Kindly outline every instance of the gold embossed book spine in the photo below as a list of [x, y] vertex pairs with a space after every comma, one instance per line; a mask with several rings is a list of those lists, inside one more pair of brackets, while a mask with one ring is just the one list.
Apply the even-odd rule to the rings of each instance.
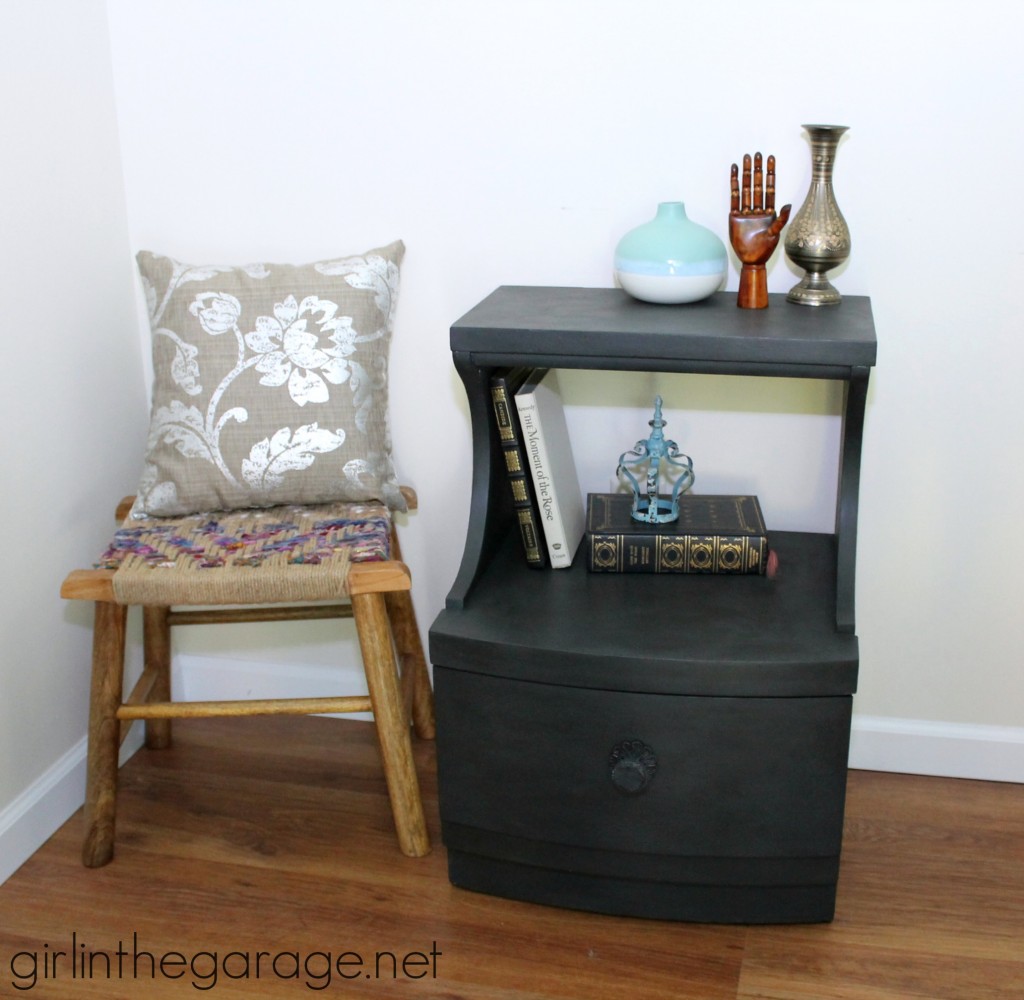
[[681, 499], [679, 521], [653, 525], [630, 518], [630, 498], [624, 494], [589, 494], [588, 498], [586, 542], [587, 568], [592, 572], [618, 573], [765, 574], [769, 571], [770, 550], [759, 503], [756, 497], [727, 495], [687, 496]]
[[543, 568], [548, 564], [545, 544], [541, 533], [539, 513], [525, 456], [517, 409], [513, 399], [514, 393], [525, 380], [531, 369], [527, 367], [499, 370], [491, 379], [491, 396], [495, 414], [497, 430], [511, 493], [513, 507], [527, 563], [534, 568]]

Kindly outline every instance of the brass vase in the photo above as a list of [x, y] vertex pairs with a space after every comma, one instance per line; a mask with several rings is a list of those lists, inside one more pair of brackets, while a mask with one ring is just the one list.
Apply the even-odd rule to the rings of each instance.
[[785, 252], [792, 262], [806, 271], [802, 280], [789, 291], [787, 301], [809, 306], [838, 305], [842, 297], [825, 276], [828, 271], [838, 266], [848, 258], [851, 246], [849, 230], [835, 199], [832, 182], [833, 168], [838, 142], [848, 126], [826, 125], [803, 125], [810, 137], [812, 156], [812, 182], [805, 201], [791, 220], [784, 244]]

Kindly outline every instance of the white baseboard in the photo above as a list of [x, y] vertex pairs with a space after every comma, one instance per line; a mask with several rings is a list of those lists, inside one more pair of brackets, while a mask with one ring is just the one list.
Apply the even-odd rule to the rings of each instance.
[[[854, 716], [849, 760], [851, 768], [985, 780], [1024, 783], [1024, 728], [969, 725], [884, 717]], [[84, 737], [60, 758], [40, 778], [0, 812], [0, 885], [15, 872], [82, 804], [84, 796], [86, 744]], [[196, 700], [243, 697], [317, 696], [337, 693], [338, 676], [335, 670], [245, 662], [211, 658], [181, 657], [176, 666], [176, 684], [181, 697]], [[142, 730], [137, 725], [122, 748], [122, 762], [142, 744]], [[358, 668], [346, 672], [347, 693], [358, 692], [363, 673]], [[362, 713], [348, 717], [369, 718]]]
[[1024, 728], [935, 722], [909, 719], [855, 715], [853, 719], [849, 762], [851, 768], [984, 780], [1024, 783]]
[[81, 806], [84, 799], [86, 743], [84, 737], [68, 751], [35, 782], [8, 805], [0, 814], [0, 882], [5, 881]]
[[[1024, 783], [1024, 728], [937, 722], [891, 717], [853, 715], [849, 763], [852, 768], [984, 780]], [[181, 696], [196, 700], [213, 700], [240, 697], [266, 698], [327, 696], [340, 693], [366, 692], [361, 666], [355, 663], [342, 668], [286, 665], [184, 655], [177, 658], [174, 683]], [[349, 717], [371, 719], [371, 715], [360, 713]]]
[[[175, 658], [173, 683], [177, 698], [192, 700], [215, 700], [235, 698], [313, 697], [366, 692], [365, 679], [360, 665], [342, 669], [239, 661], [223, 658], [180, 655]], [[0, 812], [0, 884], [7, 880], [83, 804], [86, 772], [86, 740], [84, 736], [39, 778]], [[121, 763], [126, 760], [143, 744], [143, 726], [135, 725], [121, 749]], [[372, 718], [369, 713], [353, 713], [344, 717], [367, 720]]]
[[[238, 660], [232, 658], [182, 654], [176, 657], [172, 683], [176, 697], [185, 700], [229, 700], [233, 698], [264, 699], [299, 697], [324, 697], [365, 694], [367, 690], [362, 664], [321, 666]], [[371, 713], [349, 713], [345, 718], [371, 720]]]
[[[849, 765], [857, 769], [1024, 783], [1024, 728], [958, 724], [889, 717], [853, 716]], [[340, 672], [335, 668], [256, 663], [218, 657], [178, 656], [174, 683], [181, 696], [200, 701], [235, 698], [311, 697], [344, 693], [366, 692], [365, 681], [359, 664], [343, 667]], [[369, 713], [350, 716], [370, 720]]]
[[[63, 755], [39, 778], [0, 812], [0, 885], [5, 881], [83, 805], [86, 770], [86, 738], [83, 737]], [[136, 727], [122, 746], [120, 758], [122, 763], [142, 745], [141, 727]]]

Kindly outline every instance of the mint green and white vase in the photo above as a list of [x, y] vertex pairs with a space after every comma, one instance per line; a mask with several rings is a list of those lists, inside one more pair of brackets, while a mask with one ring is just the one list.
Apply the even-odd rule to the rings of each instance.
[[630, 295], [643, 301], [665, 304], [689, 303], [705, 298], [721, 288], [727, 272], [727, 254], [723, 241], [709, 229], [689, 220], [682, 201], [660, 202], [654, 219], [626, 233], [615, 249], [614, 266], [616, 281]]

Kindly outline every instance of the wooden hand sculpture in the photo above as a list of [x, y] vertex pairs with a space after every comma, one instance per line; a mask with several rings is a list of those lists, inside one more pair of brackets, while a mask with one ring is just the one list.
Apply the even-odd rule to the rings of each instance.
[[775, 212], [775, 157], [769, 154], [767, 161], [767, 178], [762, 173], [762, 156], [759, 152], [754, 155], [752, 183], [750, 154], [744, 154], [743, 162], [742, 201], [737, 164], [731, 166], [731, 209], [729, 219], [730, 242], [742, 266], [737, 304], [741, 308], [756, 309], [767, 308], [768, 302], [766, 263], [778, 245], [780, 234], [789, 218], [791, 204], [785, 204], [777, 216]]

